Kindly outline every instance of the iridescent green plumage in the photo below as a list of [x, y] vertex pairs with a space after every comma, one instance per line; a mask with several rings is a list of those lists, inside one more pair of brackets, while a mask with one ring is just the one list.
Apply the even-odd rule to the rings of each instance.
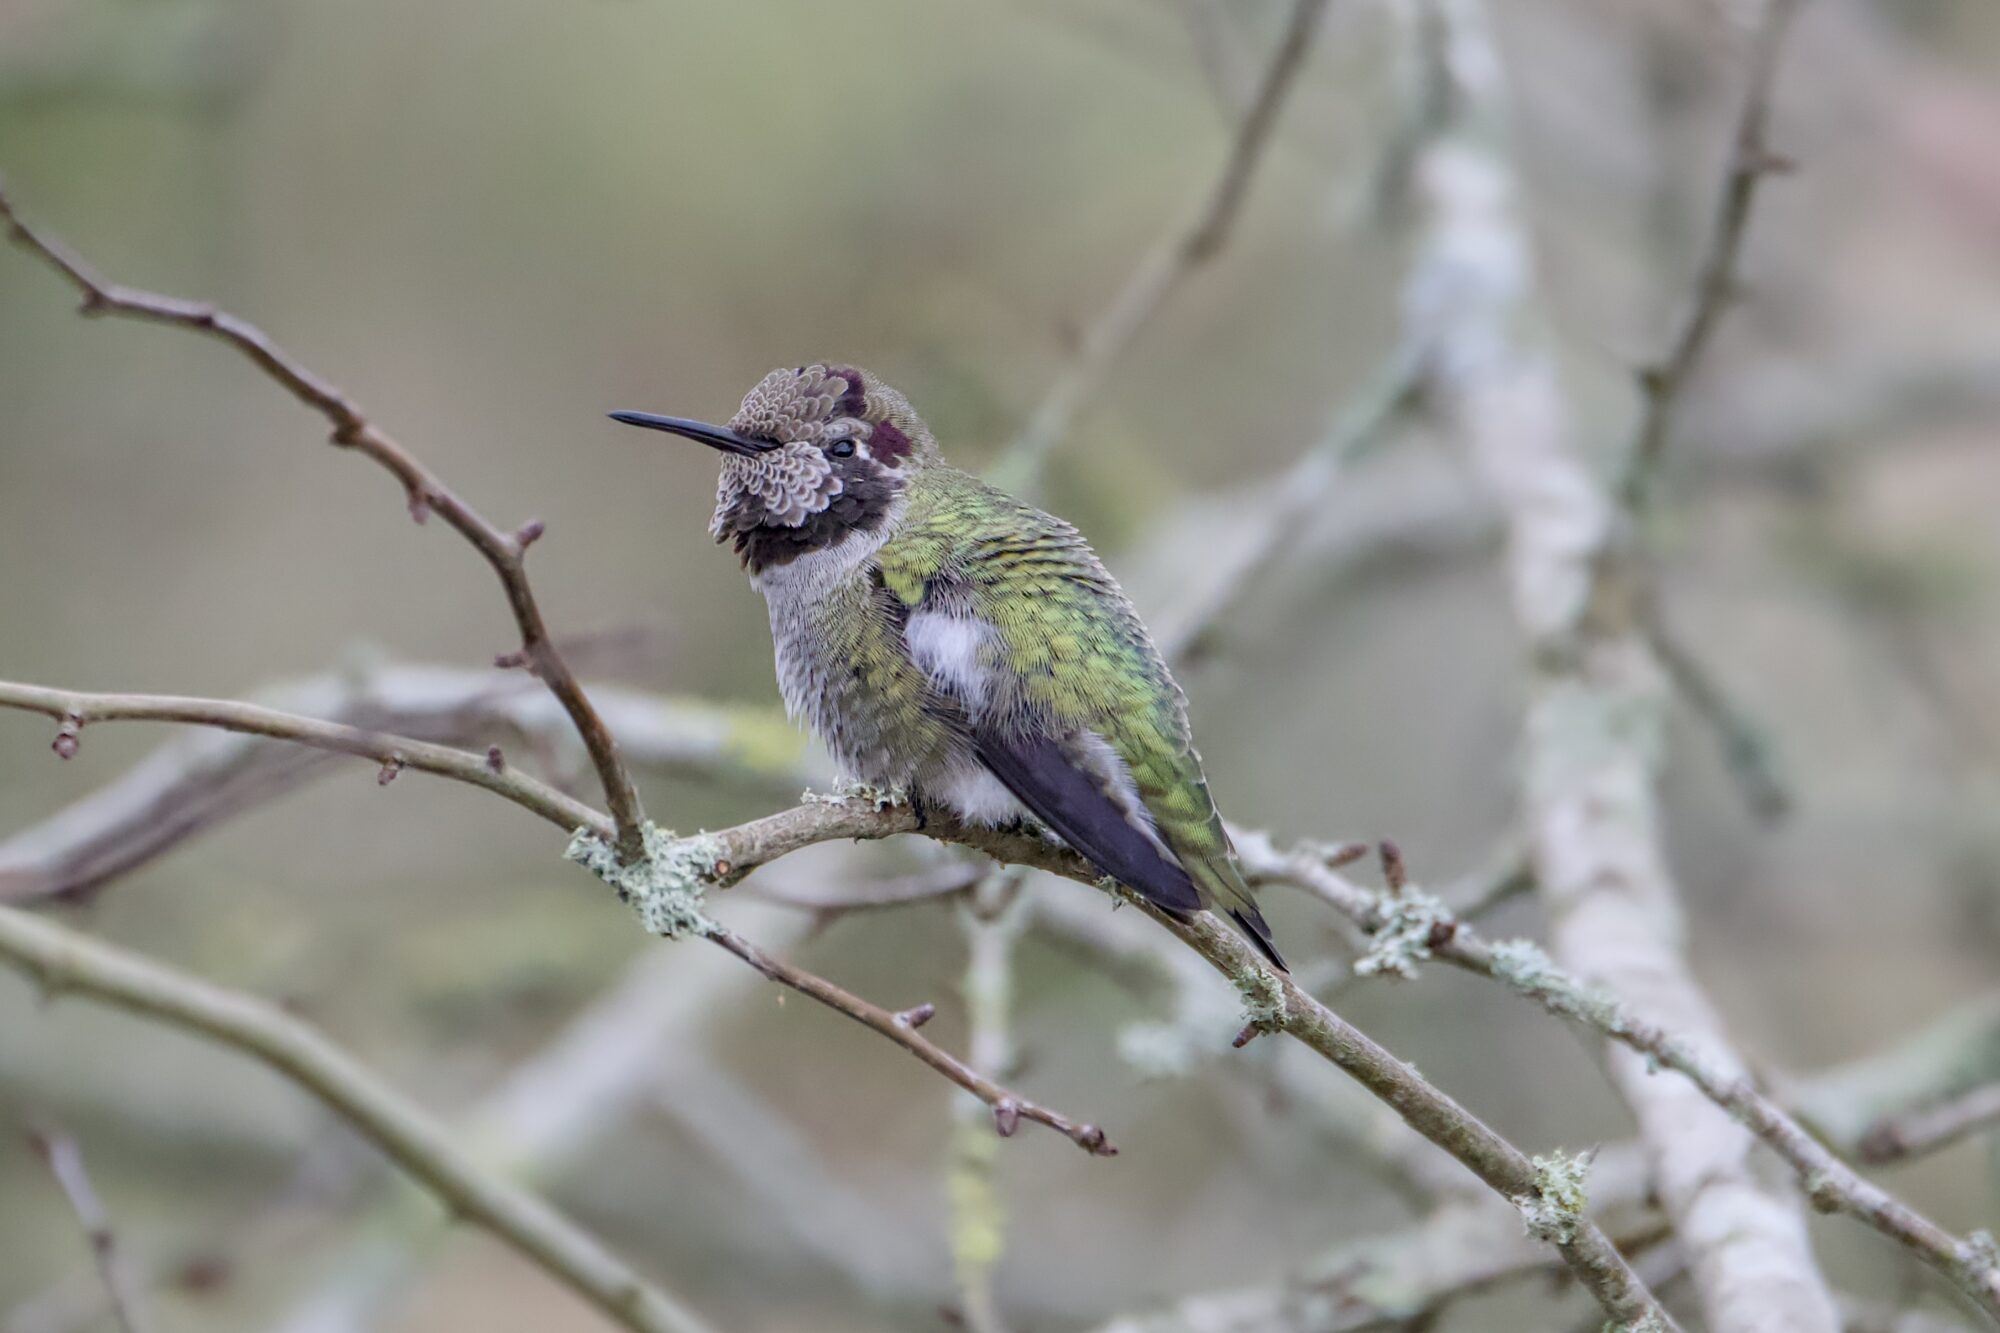
[[1230, 911], [1255, 914], [1254, 902], [1237, 866], [1190, 733], [1184, 698], [1131, 604], [1076, 528], [950, 467], [939, 466], [914, 487], [905, 520], [877, 554], [884, 583], [910, 609], [963, 597], [973, 614], [997, 630], [997, 641], [989, 646], [997, 690], [1016, 696], [1010, 712], [1053, 729], [1088, 729], [1108, 741], [1126, 767], [1162, 839], [1207, 899]]
[[725, 431], [659, 417], [648, 422], [728, 448], [713, 531], [734, 543], [768, 605], [787, 707], [809, 721], [845, 768], [870, 781], [911, 783], [918, 795], [975, 822], [996, 823], [1031, 812], [1103, 870], [1177, 915], [1211, 904], [1233, 916], [1275, 963], [1278, 955], [1239, 869], [1191, 739], [1184, 698], [1129, 601], [1076, 529], [942, 462], [929, 431], [901, 396], [859, 370], [817, 365], [775, 372], [754, 389]]

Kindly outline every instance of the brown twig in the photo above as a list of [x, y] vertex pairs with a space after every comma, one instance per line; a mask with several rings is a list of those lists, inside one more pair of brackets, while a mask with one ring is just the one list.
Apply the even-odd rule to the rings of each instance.
[[252, 704], [211, 699], [137, 694], [81, 693], [0, 680], [0, 707], [40, 713], [60, 721], [60, 736], [69, 738], [68, 757], [77, 753], [77, 739], [84, 726], [103, 721], [140, 720], [182, 723], [294, 742], [307, 747], [371, 759], [382, 765], [380, 781], [386, 784], [400, 769], [409, 768], [488, 789], [568, 831], [585, 828], [612, 837], [613, 825], [601, 813], [546, 784], [505, 765], [497, 769], [483, 756], [446, 746], [352, 726], [303, 717]]
[[1054, 1129], [1093, 1155], [1110, 1156], [1117, 1152], [1100, 1127], [1077, 1121], [1022, 1097], [978, 1072], [915, 1031], [921, 1024], [913, 1015], [923, 1010], [895, 1012], [869, 1002], [816, 975], [771, 956], [725, 928], [718, 928], [709, 938], [767, 976], [851, 1018], [897, 1044], [994, 1111], [996, 1127], [1006, 1137], [1010, 1122], [1026, 1119]]
[[1190, 274], [1215, 256], [1229, 239], [1247, 197], [1249, 186], [1271, 140], [1273, 128], [1314, 40], [1328, 0], [1295, 0], [1290, 17], [1234, 136], [1217, 176], [1204, 192], [1197, 209], [1186, 221], [1176, 223], [1141, 259], [1113, 299], [1086, 329], [1077, 353], [1050, 388], [1027, 423], [990, 470], [996, 482], [1013, 489], [1031, 489], [1043, 461], [1143, 327]]
[[16, 910], [0, 908], [0, 957], [39, 982], [50, 995], [78, 994], [198, 1033], [254, 1056], [321, 1100], [460, 1215], [484, 1227], [596, 1306], [614, 1322], [642, 1333], [705, 1333], [707, 1325], [639, 1276], [545, 1202], [475, 1163], [453, 1136], [312, 1027], [275, 1007]]
[[1715, 213], [1697, 266], [1691, 304], [1664, 357], [1638, 374], [1642, 403], [1640, 418], [1614, 493], [1620, 504], [1635, 512], [1644, 502], [1665, 451], [1677, 403], [1719, 321], [1739, 294], [1739, 261], [1757, 189], [1766, 176], [1791, 170], [1791, 163], [1773, 152], [1765, 140], [1777, 60], [1800, 0], [1763, 0], [1764, 12], [1752, 36], [1741, 106], [1736, 120], [1729, 159]]
[[562, 703], [584, 741], [603, 787], [622, 850], [631, 855], [639, 851], [644, 815], [638, 793], [620, 757], [617, 743], [551, 638], [528, 579], [524, 551], [543, 531], [537, 520], [510, 534], [483, 517], [384, 431], [372, 423], [350, 397], [287, 354], [261, 329], [214, 306], [108, 282], [62, 241], [24, 222], [6, 192], [0, 187], [0, 216], [12, 238], [52, 267], [82, 294], [81, 314], [113, 315], [166, 324], [213, 337], [235, 348], [294, 397], [326, 419], [333, 426], [332, 443], [370, 457], [403, 485], [412, 517], [420, 523], [434, 511], [478, 550], [499, 577], [520, 633], [524, 661]]
[[[339, 754], [206, 727], [178, 733], [131, 770], [31, 827], [0, 840], [0, 903], [86, 895], [209, 828], [284, 796], [343, 763]], [[333, 671], [282, 684], [255, 696], [267, 707], [360, 729], [473, 750], [489, 746], [496, 734], [514, 742], [502, 757], [506, 772], [518, 771], [515, 748], [544, 774], [563, 774], [584, 755], [569, 718], [556, 698], [525, 675], [415, 664], [378, 664], [361, 672]], [[733, 782], [754, 791], [793, 791], [829, 776], [780, 713], [610, 687], [593, 689], [593, 702], [618, 736], [627, 763], [649, 771]]]
[[1965, 1137], [2000, 1125], [2000, 1082], [1995, 1082], [1934, 1106], [1887, 1118], [1872, 1127], [1863, 1137], [1858, 1148], [1863, 1161], [1873, 1164], [1897, 1162], [1937, 1151]]
[[143, 1333], [149, 1326], [129, 1291], [116, 1234], [109, 1217], [90, 1180], [79, 1145], [73, 1137], [58, 1130], [31, 1129], [28, 1139], [63, 1193], [84, 1233], [101, 1281], [107, 1307], [122, 1333]]

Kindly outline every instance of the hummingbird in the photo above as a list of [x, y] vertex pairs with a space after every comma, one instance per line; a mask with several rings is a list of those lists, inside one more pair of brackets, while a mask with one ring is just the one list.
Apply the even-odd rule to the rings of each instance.
[[971, 826], [1007, 827], [1030, 815], [1105, 874], [1179, 919], [1210, 906], [1226, 912], [1273, 965], [1285, 967], [1242, 873], [1193, 743], [1183, 694], [1127, 596], [1076, 528], [943, 461], [935, 437], [902, 394], [868, 372], [841, 364], [774, 369], [750, 390], [727, 425], [643, 412], [611, 412], [613, 420], [695, 440], [723, 453], [710, 534], [730, 545], [766, 602], [786, 711], [809, 725], [845, 771], [867, 782], [904, 786], [921, 812], [940, 806]]

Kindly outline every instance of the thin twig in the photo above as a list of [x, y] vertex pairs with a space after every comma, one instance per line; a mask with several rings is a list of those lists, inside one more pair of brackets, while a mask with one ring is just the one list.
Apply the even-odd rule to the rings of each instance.
[[[345, 762], [339, 754], [208, 728], [192, 728], [177, 734], [117, 779], [0, 842], [0, 902], [19, 903], [56, 896], [73, 899], [88, 894], [220, 823], [277, 800]], [[398, 663], [322, 673], [255, 692], [263, 706], [349, 726], [473, 750], [488, 749], [497, 736], [508, 741], [501, 764], [511, 769], [517, 750], [545, 775], [567, 776], [574, 764], [588, 761], [561, 702], [524, 673]], [[831, 775], [779, 712], [613, 687], [594, 688], [593, 702], [620, 740], [622, 754], [635, 768], [708, 781], [723, 780], [755, 790], [794, 792]]]
[[1629, 512], [1642, 507], [1665, 451], [1678, 402], [1720, 319], [1739, 294], [1739, 261], [1757, 189], [1766, 176], [1790, 170], [1789, 162], [1772, 151], [1765, 140], [1778, 57], [1801, 0], [1763, 0], [1764, 11], [1751, 39], [1741, 107], [1736, 120], [1729, 161], [1708, 235], [1696, 270], [1692, 302], [1664, 357], [1638, 374], [1643, 407], [1614, 495]]
[[1427, 371], [1425, 354], [1416, 345], [1399, 348], [1356, 394], [1341, 403], [1319, 439], [1272, 483], [1249, 541], [1208, 584], [1206, 592], [1155, 632], [1159, 647], [1169, 660], [1196, 662], [1213, 648], [1221, 619], [1250, 590], [1256, 588], [1294, 546], [1300, 535], [1319, 514], [1354, 462], [1384, 438], [1421, 389]]
[[1965, 1137], [2000, 1125], [2000, 1082], [1991, 1083], [1943, 1103], [1882, 1120], [1862, 1137], [1859, 1151], [1863, 1161], [1873, 1164], [1886, 1164], [1925, 1155], [1952, 1144]]
[[13, 239], [44, 260], [82, 294], [82, 314], [123, 316], [182, 328], [213, 337], [237, 349], [269, 377], [333, 425], [332, 443], [364, 454], [389, 471], [403, 485], [412, 517], [419, 522], [434, 511], [478, 550], [499, 577], [520, 633], [522, 661], [561, 701], [588, 749], [616, 824], [621, 851], [635, 855], [642, 845], [643, 807], [613, 737], [550, 636], [527, 575], [524, 553], [543, 531], [537, 519], [510, 533], [483, 517], [384, 431], [371, 422], [351, 398], [290, 356], [259, 328], [214, 306], [107, 282], [63, 241], [26, 223], [0, 186], [0, 217]]
[[609, 838], [614, 826], [602, 814], [546, 784], [504, 764], [496, 768], [485, 755], [377, 731], [295, 715], [249, 703], [188, 697], [111, 693], [82, 693], [0, 680], [0, 707], [40, 713], [58, 720], [57, 753], [74, 756], [82, 727], [96, 722], [141, 720], [182, 723], [294, 742], [307, 747], [371, 759], [382, 765], [385, 776], [407, 768], [485, 788], [569, 831], [584, 827]]
[[260, 1000], [206, 982], [14, 909], [0, 908], [0, 957], [39, 982], [52, 996], [73, 993], [198, 1033], [253, 1056], [315, 1096], [462, 1216], [480, 1225], [586, 1299], [616, 1323], [642, 1333], [706, 1333], [707, 1326], [677, 1301], [651, 1285], [545, 1202], [476, 1164], [452, 1135], [311, 1026]]
[[1295, 0], [1290, 17], [1217, 174], [1188, 220], [1178, 222], [1147, 251], [1108, 306], [1089, 325], [1074, 356], [1046, 394], [1027, 423], [989, 470], [995, 482], [1010, 489], [1031, 490], [1048, 453], [1056, 446], [1085, 402], [1096, 392], [1135, 337], [1187, 277], [1219, 252], [1231, 235], [1282, 108], [1295, 83], [1324, 15], [1328, 0]]
[[1721, 749], [1724, 763], [1750, 811], [1762, 822], [1775, 823], [1789, 814], [1794, 800], [1773, 743], [1763, 726], [1733, 698], [1704, 663], [1662, 621], [1655, 606], [1647, 629], [1651, 645], [1677, 694], [1710, 729]]
[[79, 1145], [71, 1135], [57, 1130], [32, 1129], [28, 1138], [64, 1195], [83, 1230], [99, 1275], [109, 1311], [122, 1333], [142, 1333], [150, 1326], [129, 1290], [115, 1230], [87, 1172]]
[[769, 955], [726, 928], [718, 928], [709, 938], [768, 977], [812, 998], [866, 1026], [900, 1046], [953, 1083], [992, 1108], [999, 1133], [1007, 1135], [1014, 1120], [1028, 1120], [1053, 1128], [1092, 1155], [1111, 1156], [1118, 1151], [1098, 1126], [1077, 1121], [1022, 1097], [987, 1077], [921, 1035], [909, 1011], [891, 1011], [848, 992], [832, 982]]

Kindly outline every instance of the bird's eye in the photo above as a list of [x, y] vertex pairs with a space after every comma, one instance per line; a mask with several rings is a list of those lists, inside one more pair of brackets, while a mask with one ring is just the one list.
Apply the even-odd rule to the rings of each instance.
[[830, 445], [828, 451], [832, 456], [842, 458], [850, 457], [855, 453], [856, 445], [852, 439], [842, 439]]

